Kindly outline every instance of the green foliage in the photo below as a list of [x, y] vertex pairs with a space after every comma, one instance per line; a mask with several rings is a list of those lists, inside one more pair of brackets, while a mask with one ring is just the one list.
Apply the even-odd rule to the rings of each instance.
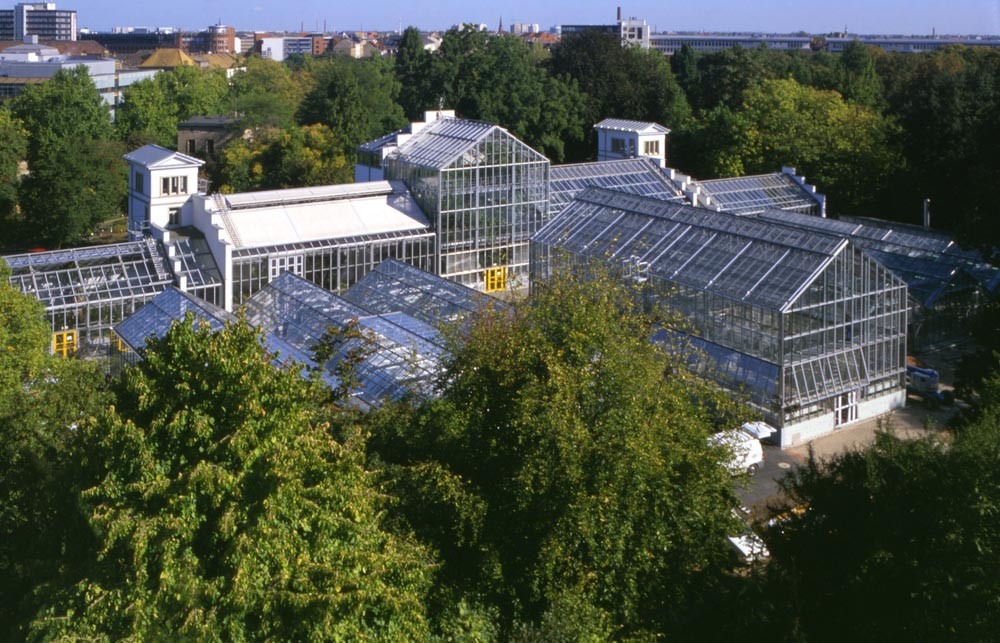
[[424, 111], [438, 107], [438, 97], [433, 94], [431, 69], [432, 59], [430, 53], [424, 49], [423, 37], [416, 27], [409, 26], [403, 33], [395, 59], [395, 75], [401, 86], [399, 101], [406, 117], [412, 121], [421, 120]]
[[84, 66], [80, 66], [72, 70], [60, 70], [48, 81], [27, 87], [24, 92], [11, 101], [10, 108], [14, 116], [22, 122], [29, 135], [27, 158], [30, 170], [40, 160], [49, 159], [70, 140], [94, 141], [109, 140], [112, 132], [110, 116]]
[[838, 60], [838, 89], [845, 100], [874, 109], [880, 109], [883, 102], [881, 81], [876, 71], [873, 53], [873, 49], [857, 41], [852, 41], [846, 45]]
[[22, 181], [20, 198], [27, 225], [32, 229], [33, 241], [58, 247], [84, 242], [98, 223], [118, 215], [122, 210], [127, 187], [127, 169], [121, 157], [125, 150], [119, 142], [104, 140], [67, 139], [47, 146], [45, 154], [36, 159], [30, 166], [31, 174]]
[[634, 309], [634, 294], [609, 276], [582, 283], [565, 275], [536, 289], [531, 300], [510, 309], [484, 308], [451, 343], [451, 355], [441, 379], [441, 397], [413, 410], [397, 408], [378, 417], [370, 445], [383, 461], [409, 525], [436, 549], [442, 562], [437, 593], [447, 607], [457, 596], [471, 596], [498, 611], [504, 632], [521, 621], [529, 641], [568, 628], [576, 612], [581, 637], [602, 638], [610, 631], [633, 632], [656, 631], [684, 618], [684, 607], [695, 586], [715, 569], [732, 507], [731, 480], [705, 441], [715, 422], [726, 422], [728, 403], [687, 373], [681, 363], [650, 343], [650, 323]]
[[123, 104], [117, 109], [115, 126], [119, 135], [130, 146], [138, 147], [150, 142], [169, 148], [176, 147], [178, 118], [175, 105], [167, 94], [165, 86], [154, 77], [133, 84], [123, 89]]
[[818, 185], [838, 211], [860, 214], [871, 214], [871, 192], [880, 189], [901, 161], [893, 148], [894, 127], [889, 121], [870, 109], [845, 102], [836, 92], [812, 89], [789, 79], [764, 81], [757, 87], [746, 92], [740, 109], [717, 108], [705, 116], [696, 129], [688, 149], [694, 152], [688, 162], [705, 177], [726, 176], [772, 172], [785, 165], [792, 166]]
[[766, 49], [748, 49], [737, 45], [727, 49], [700, 57], [698, 61], [698, 75], [700, 82], [697, 107], [702, 110], [710, 110], [720, 106], [737, 109], [748, 91], [757, 87], [764, 81], [775, 77], [768, 65], [768, 53]]
[[7, 266], [0, 259], [0, 639], [21, 640], [45, 587], [74, 566], [90, 544], [74, 499], [81, 466], [73, 449], [76, 433], [73, 427], [95, 412], [106, 400], [99, 388], [103, 378], [94, 364], [55, 358], [48, 351], [51, 334], [40, 303], [9, 286]]
[[116, 129], [120, 138], [136, 145], [152, 142], [168, 148], [176, 147], [178, 123], [193, 116], [221, 114], [228, 111], [227, 91], [228, 85], [225, 75], [217, 70], [206, 71], [190, 66], [183, 66], [169, 71], [162, 71], [154, 77], [129, 86], [123, 91], [123, 103], [116, 115]]
[[[552, 75], [564, 75], [576, 81], [583, 95], [584, 120], [588, 125], [608, 117], [614, 117], [657, 122], [672, 128], [682, 127], [690, 116], [690, 109], [686, 98], [664, 56], [658, 52], [631, 47], [622, 47], [617, 37], [595, 32], [583, 32], [566, 38], [554, 50], [549, 65]], [[573, 148], [568, 155], [570, 159], [579, 160], [592, 157], [596, 146], [592, 130], [588, 127], [584, 145]]]
[[1000, 423], [998, 406], [965, 429], [948, 445], [932, 437], [905, 442], [888, 434], [879, 434], [874, 446], [864, 452], [845, 454], [821, 465], [813, 459], [784, 484], [792, 503], [808, 507], [806, 512], [782, 522], [771, 531], [768, 543], [773, 558], [768, 568], [769, 620], [785, 630], [785, 637], [808, 641], [965, 640], [992, 640], [1000, 627]]
[[293, 74], [289, 68], [281, 63], [252, 56], [245, 61], [245, 70], [234, 75], [230, 91], [234, 108], [241, 116], [241, 125], [246, 128], [269, 127], [289, 128], [295, 124], [295, 115], [302, 101], [311, 78], [308, 74]]
[[27, 151], [27, 133], [22, 123], [11, 114], [9, 110], [0, 108], [0, 140], [4, 141], [4, 145], [0, 147], [0, 224], [9, 230], [17, 208], [17, 193], [19, 181], [18, 171], [20, 162], [25, 159]]
[[896, 216], [919, 222], [922, 198], [931, 197], [933, 225], [959, 232], [968, 244], [982, 249], [990, 255], [1000, 243], [1000, 227], [995, 216], [993, 186], [1000, 182], [1000, 166], [995, 152], [1000, 146], [1000, 52], [979, 48], [949, 47], [923, 56], [897, 57], [876, 61], [887, 86], [886, 96], [890, 112], [896, 116], [904, 131], [903, 148], [907, 163], [894, 192]]
[[[37, 638], [123, 640], [418, 640], [427, 636], [422, 597], [430, 574], [427, 552], [406, 538], [392, 535], [379, 526], [386, 502], [364, 469], [363, 444], [334, 442], [329, 423], [352, 417], [321, 410], [319, 384], [302, 378], [297, 367], [278, 368], [262, 347], [262, 337], [241, 320], [215, 334], [189, 317], [146, 347], [145, 360], [122, 379], [115, 406], [84, 427], [100, 482], [83, 493], [82, 500], [98, 543], [97, 555], [89, 558], [82, 580], [69, 584], [40, 614], [33, 627]], [[349, 426], [336, 426], [341, 435], [353, 433]]]
[[256, 130], [254, 138], [234, 140], [220, 151], [214, 174], [214, 181], [222, 192], [235, 192], [343, 183], [353, 180], [353, 171], [344, 155], [344, 143], [328, 126], [316, 124], [286, 129], [265, 128]]
[[321, 124], [327, 126], [342, 143], [344, 156], [353, 158], [355, 148], [362, 143], [400, 128], [407, 123], [402, 108], [395, 102], [400, 92], [400, 84], [393, 75], [391, 64], [379, 58], [357, 60], [341, 55], [315, 61], [312, 73], [315, 77], [315, 85], [306, 95], [299, 110], [299, 122], [303, 124]]
[[[557, 163], [563, 161], [566, 155], [566, 145], [581, 141], [587, 124], [577, 83], [567, 77], [550, 75], [539, 63], [539, 57], [520, 39], [513, 36], [489, 37], [485, 33], [469, 29], [453, 29], [445, 34], [439, 52], [431, 60], [431, 87], [440, 88], [440, 104], [455, 109], [461, 117], [498, 123]], [[424, 103], [434, 107], [437, 101], [432, 94], [425, 94]]]
[[20, 200], [24, 216], [24, 227], [31, 231], [31, 241], [59, 246], [82, 241], [98, 223], [117, 214], [123, 205], [126, 181], [124, 162], [119, 158], [123, 150], [112, 142], [110, 116], [85, 68], [81, 66], [73, 70], [60, 70], [49, 81], [30, 87], [10, 103], [13, 114], [23, 122], [28, 134], [27, 158], [30, 175], [22, 181]]

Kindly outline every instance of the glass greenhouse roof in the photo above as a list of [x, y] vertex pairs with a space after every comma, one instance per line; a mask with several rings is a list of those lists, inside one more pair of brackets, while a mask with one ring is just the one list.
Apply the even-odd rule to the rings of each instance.
[[559, 213], [577, 194], [588, 187], [602, 187], [663, 200], [684, 201], [684, 195], [669, 179], [657, 164], [648, 159], [640, 158], [553, 166], [550, 171], [550, 194], [549, 215], [553, 216]]
[[579, 255], [604, 258], [620, 263], [631, 263], [648, 275], [770, 309], [782, 310], [792, 303], [801, 291], [848, 244], [844, 238], [680, 204], [670, 203], [598, 188], [588, 188], [533, 237], [534, 242], [565, 249]]
[[454, 118], [442, 118], [427, 125], [397, 149], [390, 153], [390, 157], [408, 164], [438, 170], [443, 169], [451, 165], [493, 132], [499, 132], [527, 150], [539, 161], [548, 161], [545, 157], [523, 144], [501, 127], [492, 124]]
[[804, 188], [788, 175], [783, 173], [718, 179], [698, 182], [705, 194], [710, 197], [713, 204], [728, 212], [744, 215], [760, 213], [770, 208], [803, 212], [815, 212], [820, 206], [814, 194]]
[[148, 339], [165, 335], [175, 321], [183, 320], [188, 311], [193, 313], [197, 320], [208, 323], [212, 330], [217, 331], [224, 327], [225, 322], [232, 319], [232, 315], [221, 309], [174, 287], [170, 287], [149, 301], [144, 306], [117, 325], [114, 330], [132, 350], [137, 351], [144, 348]]
[[189, 287], [197, 287], [213, 285], [222, 283], [222, 277], [208, 244], [199, 231], [196, 235], [178, 238], [172, 242], [174, 250], [173, 259], [179, 263], [179, 276], [184, 276]]
[[946, 234], [903, 224], [854, 217], [836, 220], [776, 210], [769, 210], [760, 214], [759, 218], [809, 230], [834, 234], [849, 238], [858, 247], [894, 272], [907, 283], [912, 296], [925, 307], [932, 306], [938, 295], [954, 286], [972, 286], [961, 275], [965, 275], [992, 293], [1000, 282], [1000, 269], [985, 262], [975, 253], [961, 248]]
[[261, 329], [266, 335], [286, 342], [294, 351], [291, 356], [305, 363], [311, 363], [314, 346], [326, 334], [328, 327], [340, 328], [354, 318], [367, 340], [351, 339], [338, 346], [333, 361], [339, 361], [355, 350], [366, 356], [356, 369], [361, 384], [355, 393], [357, 400], [368, 406], [378, 406], [384, 399], [398, 399], [408, 392], [427, 394], [442, 352], [437, 331], [427, 324], [402, 312], [374, 314], [293, 274], [284, 272], [247, 302], [248, 321]]
[[374, 313], [391, 313], [399, 311], [426, 324], [433, 325], [456, 318], [473, 311], [480, 305], [485, 296], [479, 292], [394, 259], [384, 261], [343, 294], [344, 299]]
[[42, 302], [50, 312], [61, 309], [77, 307], [86, 302], [109, 302], [155, 296], [173, 283], [173, 277], [154, 240], [148, 238], [141, 241], [7, 256], [6, 260], [12, 271], [10, 282], [14, 287]]

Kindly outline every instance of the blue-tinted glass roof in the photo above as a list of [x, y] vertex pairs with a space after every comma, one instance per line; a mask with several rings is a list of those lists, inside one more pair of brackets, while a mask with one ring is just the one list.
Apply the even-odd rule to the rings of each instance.
[[339, 345], [330, 365], [354, 353], [363, 354], [364, 358], [357, 367], [359, 382], [356, 398], [366, 406], [378, 406], [385, 399], [398, 399], [407, 393], [429, 394], [432, 380], [437, 371], [442, 350], [437, 331], [427, 323], [399, 311], [382, 314], [375, 314], [286, 271], [252, 297], [246, 304], [248, 321], [258, 327], [268, 336], [283, 340], [299, 355], [303, 355], [311, 361], [315, 346], [324, 336], [329, 328], [343, 328], [353, 319], [367, 340], [351, 339]]
[[187, 293], [181, 291], [175, 287], [170, 287], [149, 301], [144, 306], [114, 327], [115, 331], [131, 349], [137, 351], [144, 348], [148, 339], [165, 335], [175, 321], [183, 320], [188, 312], [192, 312], [198, 321], [205, 322], [215, 331], [221, 330], [226, 322], [232, 319], [232, 315], [223, 310]]
[[665, 344], [669, 350], [682, 352], [687, 355], [689, 364], [694, 371], [733, 389], [742, 389], [751, 401], [769, 408], [777, 396], [780, 369], [777, 365], [703, 339], [670, 329], [661, 329], [654, 336], [653, 340]]
[[672, 201], [684, 201], [684, 196], [657, 164], [648, 158], [617, 160], [554, 166], [550, 169], [550, 194], [549, 215], [553, 216], [559, 213], [573, 198], [576, 194], [589, 187], [601, 187], [638, 195]]
[[565, 249], [574, 253], [613, 262], [630, 262], [639, 266], [651, 276], [771, 309], [782, 310], [793, 302], [800, 292], [848, 243], [841, 237], [783, 226], [750, 218], [596, 188], [588, 188], [533, 237], [533, 242]]
[[147, 299], [159, 293], [173, 283], [173, 276], [155, 241], [147, 238], [143, 241], [6, 256], [6, 260], [12, 271], [10, 282], [17, 289], [36, 298], [44, 304], [49, 311], [77, 307], [86, 302], [106, 302]]
[[991, 292], [1000, 284], [1000, 269], [985, 262], [976, 253], [959, 247], [950, 236], [940, 232], [889, 222], [857, 217], [836, 220], [776, 210], [769, 210], [757, 215], [759, 218], [806, 230], [835, 234], [851, 239], [855, 245], [897, 274], [908, 286], [911, 295], [925, 307], [930, 307], [941, 293], [953, 287], [973, 287], [977, 284]]
[[814, 193], [807, 190], [790, 176], [784, 173], [736, 177], [702, 181], [698, 182], [704, 194], [710, 197], [712, 205], [716, 205], [725, 211], [737, 214], [756, 214], [771, 208], [818, 214], [820, 205]]
[[394, 259], [384, 261], [343, 294], [344, 299], [373, 313], [386, 313], [401, 312], [432, 326], [454, 319], [477, 309], [486, 296], [479, 292]]
[[390, 152], [389, 157], [409, 164], [437, 170], [450, 166], [472, 150], [490, 134], [496, 132], [520, 145], [527, 155], [535, 160], [547, 162], [545, 157], [519, 141], [503, 128], [493, 124], [455, 118], [445, 117], [428, 124], [421, 129], [395, 151]]

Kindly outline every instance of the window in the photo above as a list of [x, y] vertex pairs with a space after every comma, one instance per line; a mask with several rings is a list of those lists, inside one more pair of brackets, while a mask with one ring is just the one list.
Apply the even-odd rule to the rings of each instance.
[[142, 194], [144, 193], [144, 176], [137, 172], [134, 175], [134, 188], [137, 193]]
[[53, 333], [52, 348], [54, 354], [64, 357], [71, 355], [76, 352], [77, 344], [77, 335], [75, 330], [57, 332]]
[[161, 180], [161, 195], [166, 195], [187, 194], [187, 176], [175, 176], [173, 177], [163, 177]]
[[660, 152], [660, 141], [656, 140], [657, 141], [648, 141], [644, 142], [644, 154], [648, 156], [658, 156]]
[[196, 141], [192, 139], [186, 140], [186, 150], [187, 154], [191, 155], [195, 154], [196, 148]]
[[169, 211], [169, 220], [168, 224], [174, 226], [180, 225], [181, 221], [181, 208], [171, 208]]
[[625, 139], [613, 137], [611, 139], [611, 149], [612, 153], [624, 155], [625, 153]]
[[300, 254], [295, 256], [275, 257], [270, 259], [269, 274], [269, 282], [274, 279], [286, 270], [301, 277], [303, 273], [303, 258]]
[[209, 138], [206, 142], [206, 151], [208, 155], [213, 155], [214, 153], [214, 140], [210, 139]]

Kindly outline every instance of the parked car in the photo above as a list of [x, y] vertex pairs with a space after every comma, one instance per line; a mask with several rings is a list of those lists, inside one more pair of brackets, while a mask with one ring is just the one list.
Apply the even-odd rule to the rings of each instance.
[[744, 471], [751, 476], [757, 472], [764, 459], [764, 453], [760, 440], [773, 434], [776, 430], [762, 422], [745, 423], [739, 428], [721, 432], [709, 437], [710, 444], [726, 447], [732, 454], [731, 459], [726, 463], [726, 467], [735, 475]]

